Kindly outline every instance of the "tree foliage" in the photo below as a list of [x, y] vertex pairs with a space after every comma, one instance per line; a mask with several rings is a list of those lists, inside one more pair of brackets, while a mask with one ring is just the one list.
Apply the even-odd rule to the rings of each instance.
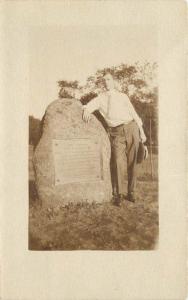
[[79, 84], [77, 80], [73, 81], [61, 80], [59, 81], [58, 82], [58, 86], [61, 88], [67, 87], [74, 88], [78, 88], [78, 86]]
[[41, 125], [42, 125], [40, 120], [36, 118], [32, 117], [34, 116], [29, 116], [29, 144], [34, 146], [35, 147], [38, 143], [41, 136], [42, 130]]

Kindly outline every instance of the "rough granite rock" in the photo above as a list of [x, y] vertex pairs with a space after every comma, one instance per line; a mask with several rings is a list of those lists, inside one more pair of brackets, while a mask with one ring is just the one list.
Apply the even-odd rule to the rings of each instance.
[[[71, 202], [76, 203], [88, 201], [89, 202], [98, 202], [109, 201], [112, 194], [110, 168], [110, 144], [108, 136], [104, 128], [94, 115], [88, 124], [82, 120], [82, 104], [76, 99], [59, 99], [51, 103], [47, 108], [44, 119], [42, 136], [35, 150], [34, 157], [35, 180], [39, 198], [44, 206], [53, 206], [64, 205]], [[97, 168], [91, 168], [87, 178], [81, 173], [79, 182], [79, 170], [76, 168], [72, 183], [69, 179], [67, 183], [65, 177], [58, 185], [57, 173], [57, 169], [58, 165], [55, 166], [55, 158], [57, 155], [54, 151], [54, 142], [61, 143], [60, 151], [64, 152], [62, 148], [63, 143], [71, 143], [71, 151], [80, 140], [84, 141], [86, 147], [88, 142], [88, 148], [95, 140], [97, 145], [100, 145], [98, 154], [100, 158], [101, 177], [98, 179]], [[61, 152], [58, 155], [62, 169], [63, 171], [63, 164], [70, 164], [70, 176], [74, 169], [68, 155], [65, 159], [62, 152], [62, 160], [61, 157]], [[88, 161], [87, 154], [82, 156], [82, 153], [79, 153], [79, 159], [83, 160], [84, 165], [86, 169], [92, 166], [92, 161]], [[74, 181], [74, 176], [78, 179]]]

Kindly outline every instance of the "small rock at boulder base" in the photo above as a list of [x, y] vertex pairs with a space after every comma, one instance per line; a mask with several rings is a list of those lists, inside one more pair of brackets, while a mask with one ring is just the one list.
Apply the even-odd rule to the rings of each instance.
[[81, 102], [75, 99], [65, 99], [59, 99], [53, 102], [47, 107], [44, 118], [42, 134], [41, 138], [35, 150], [33, 162], [34, 162], [35, 176], [36, 186], [39, 198], [44, 206], [53, 207], [70, 203], [86, 203], [110, 201], [112, 193], [110, 169], [110, 159], [111, 151], [109, 138], [104, 128], [94, 115], [92, 115], [90, 122], [86, 124], [82, 119], [82, 113], [83, 111]]

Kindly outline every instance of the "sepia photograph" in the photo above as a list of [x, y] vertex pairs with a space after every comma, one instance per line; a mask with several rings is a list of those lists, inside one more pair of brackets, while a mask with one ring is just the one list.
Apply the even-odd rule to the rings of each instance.
[[185, 1], [175, 0], [104, 0], [80, 1], [64, 0], [16, 1], [1, 1], [0, 6], [1, 23], [0, 72], [1, 107], [0, 111], [1, 154], [1, 217], [0, 276], [1, 284], [0, 299], [7, 300], [175, 300], [186, 299], [187, 293], [187, 151], [186, 139], [187, 131], [187, 6]]
[[29, 250], [154, 250], [158, 248], [159, 227], [158, 192], [158, 56], [157, 27], [143, 25], [111, 26], [96, 26], [32, 27], [29, 33], [30, 56], [29, 61], [30, 74], [29, 81], [30, 94], [29, 113], [29, 220]]

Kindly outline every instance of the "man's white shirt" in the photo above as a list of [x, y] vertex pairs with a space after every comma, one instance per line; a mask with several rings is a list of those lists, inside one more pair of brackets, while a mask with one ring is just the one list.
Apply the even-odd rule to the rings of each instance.
[[97, 110], [100, 112], [110, 127], [115, 127], [122, 124], [127, 124], [134, 119], [140, 129], [141, 126], [142, 128], [142, 121], [139, 117], [134, 108], [127, 95], [118, 91], [115, 89], [108, 91], [102, 93], [93, 99], [86, 105], [85, 104], [84, 109], [86, 109], [88, 113], [92, 113]]

